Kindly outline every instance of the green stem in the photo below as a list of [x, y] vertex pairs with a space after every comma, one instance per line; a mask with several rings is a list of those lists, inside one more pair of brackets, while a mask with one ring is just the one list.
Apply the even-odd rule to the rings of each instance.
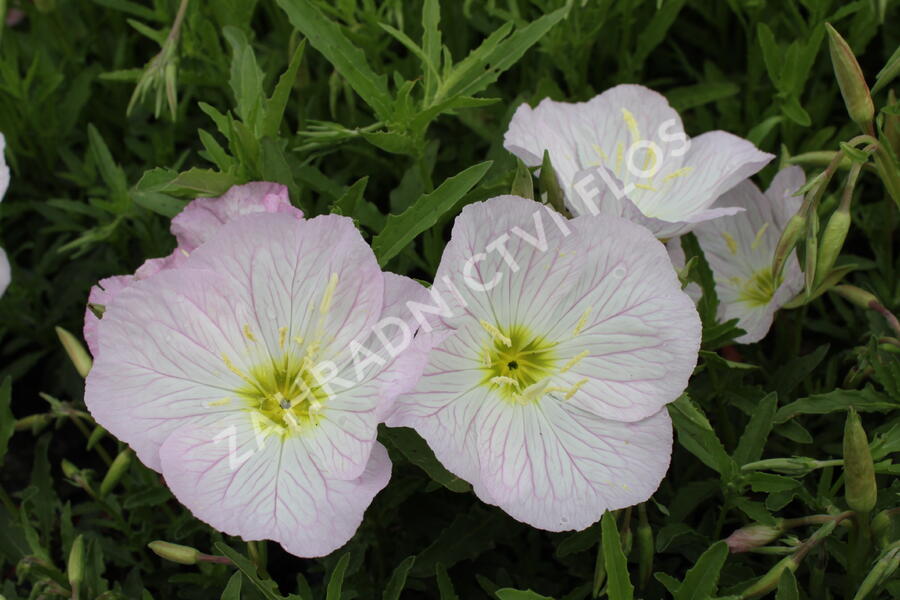
[[17, 507], [3, 487], [0, 487], [0, 501], [6, 508], [9, 511], [12, 518], [16, 518], [18, 511]]

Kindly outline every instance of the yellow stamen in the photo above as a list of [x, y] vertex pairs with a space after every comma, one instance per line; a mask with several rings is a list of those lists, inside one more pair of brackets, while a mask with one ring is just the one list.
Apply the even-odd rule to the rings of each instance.
[[564, 373], [573, 367], [579, 362], [587, 356], [589, 353], [588, 349], [583, 351], [571, 359], [560, 369], [560, 373]]
[[592, 306], [589, 306], [585, 311], [579, 320], [573, 332], [573, 335], [578, 335], [582, 330], [586, 324], [589, 316], [592, 310]]
[[582, 387], [588, 382], [588, 378], [583, 378], [585, 379], [580, 380], [573, 385], [566, 393], [563, 400], [568, 400], [572, 398], [578, 390]]
[[733, 236], [726, 232], [722, 232], [721, 236], [725, 241], [731, 254], [736, 255], [738, 251], [737, 243]]
[[684, 176], [688, 174], [692, 171], [694, 167], [688, 166], [677, 169], [663, 178], [663, 181], [667, 181], [673, 179]]
[[616, 157], [616, 166], [615, 171], [617, 175], [620, 175], [624, 158], [624, 147], [622, 142], [618, 142], [617, 146]]
[[517, 388], [519, 384], [516, 380], [510, 377], [504, 376], [496, 376], [492, 378], [491, 377], [490, 382], [497, 385], [509, 385]]
[[320, 307], [320, 314], [325, 315], [329, 312], [335, 290], [337, 286], [339, 277], [337, 273], [332, 273], [323, 296]]
[[755, 238], [751, 245], [751, 250], [756, 250], [761, 242], [764, 235], [769, 225], [767, 221], [759, 230], [756, 234]]
[[229, 358], [226, 354], [222, 354], [222, 359], [227, 368], [232, 372], [239, 377], [244, 381], [249, 384], [255, 386], [255, 382], [241, 371]]
[[597, 164], [602, 164], [602, 162], [607, 160], [607, 156], [606, 155], [598, 144], [593, 144], [592, 146], [594, 151], [595, 151], [600, 158], [600, 162]]
[[284, 351], [286, 341], [287, 333], [287, 327], [283, 326], [279, 328], [279, 337], [278, 344], [280, 349]]
[[646, 190], [651, 191], [657, 191], [657, 188], [647, 184], [636, 183], [632, 184], [637, 188]]
[[209, 401], [206, 404], [207, 407], [212, 407], [225, 406], [231, 403], [231, 399], [227, 397], [219, 400]]
[[500, 330], [491, 324], [484, 320], [480, 320], [481, 325], [491, 336], [495, 341], [503, 344], [509, 348], [512, 344], [511, 339], [503, 334]]
[[627, 127], [628, 128], [632, 138], [632, 143], [640, 140], [641, 138], [639, 129], [636, 120], [631, 112], [624, 108], [622, 108], [621, 111]]
[[252, 342], [256, 342], [257, 341], [251, 329], [249, 324], [245, 324], [243, 328], [243, 332], [245, 336], [248, 340]]

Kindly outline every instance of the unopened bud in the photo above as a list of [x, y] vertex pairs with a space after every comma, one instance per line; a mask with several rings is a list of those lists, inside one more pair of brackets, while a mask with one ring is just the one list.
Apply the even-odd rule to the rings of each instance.
[[881, 548], [886, 547], [890, 541], [894, 538], [893, 533], [893, 528], [894, 524], [891, 513], [887, 510], [883, 510], [872, 518], [870, 525], [872, 535], [877, 544]]
[[781, 560], [769, 571], [748, 588], [740, 595], [740, 599], [743, 600], [756, 597], [761, 596], [773, 590], [777, 587], [782, 574], [785, 570], [796, 571], [799, 565], [796, 559], [792, 556], [788, 556]]
[[867, 436], [856, 411], [851, 407], [848, 411], [844, 432], [843, 445], [845, 498], [850, 509], [862, 513], [867, 513], [874, 508], [877, 497], [877, 487], [874, 471], [874, 466], [869, 447]]
[[67, 574], [69, 583], [73, 588], [77, 588], [83, 580], [84, 574], [84, 541], [82, 535], [78, 535], [75, 539], [71, 547], [67, 564]]
[[88, 303], [87, 307], [98, 319], [102, 319], [105, 312], [105, 305], [94, 303]]
[[127, 472], [131, 462], [131, 450], [125, 449], [116, 456], [109, 468], [100, 485], [99, 495], [102, 497], [109, 493], [121, 479], [123, 475]]
[[821, 283], [831, 271], [842, 249], [851, 225], [851, 216], [848, 208], [841, 204], [831, 216], [823, 232], [818, 250], [816, 269], [816, 284]]
[[787, 475], [805, 475], [815, 469], [820, 467], [820, 461], [806, 457], [787, 457], [783, 458], [766, 459], [742, 465], [741, 469], [745, 471], [760, 471], [764, 470]]
[[860, 585], [854, 597], [854, 600], [862, 600], [868, 596], [873, 590], [891, 578], [900, 565], [900, 541], [898, 541], [884, 551], [876, 561], [873, 567]]
[[162, 558], [176, 563], [189, 565], [196, 564], [201, 554], [197, 549], [190, 547], [159, 540], [148, 543], [148, 547], [156, 554]]
[[557, 212], [569, 218], [571, 215], [565, 206], [564, 197], [555, 170], [552, 165], [549, 152], [545, 150], [544, 152], [539, 181], [541, 187], [542, 195], [546, 193], [546, 200]]
[[766, 545], [775, 540], [782, 534], [783, 530], [779, 521], [774, 526], [757, 523], [743, 527], [733, 532], [725, 541], [728, 546], [731, 553], [742, 553]]
[[845, 40], [830, 24], [825, 23], [829, 38], [829, 49], [835, 73], [849, 116], [865, 133], [869, 133], [874, 115], [874, 107], [867, 83], [860, 67], [851, 49]]
[[74, 479], [79, 474], [79, 470], [74, 464], [64, 458], [61, 463], [61, 467], [64, 474], [68, 479]]
[[831, 291], [835, 292], [858, 307], [866, 309], [871, 309], [876, 305], [880, 305], [879, 301], [873, 294], [855, 286], [845, 285], [834, 286]]
[[78, 373], [85, 379], [90, 370], [92, 365], [92, 360], [84, 347], [73, 334], [62, 328], [57, 326], [55, 329], [59, 339]]
[[646, 520], [642, 520], [637, 529], [636, 533], [638, 553], [639, 569], [639, 580], [641, 587], [645, 587], [649, 581], [652, 570], [655, 551], [654, 535], [651, 527]]
[[773, 258], [772, 269], [773, 277], [776, 281], [780, 278], [783, 267], [791, 253], [804, 234], [807, 220], [805, 212], [802, 209], [789, 219], [781, 236], [778, 241]]

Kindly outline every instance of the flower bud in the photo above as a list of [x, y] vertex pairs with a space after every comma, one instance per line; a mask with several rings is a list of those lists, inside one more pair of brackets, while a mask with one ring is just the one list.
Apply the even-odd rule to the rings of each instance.
[[159, 540], [148, 543], [148, 547], [156, 554], [162, 558], [176, 563], [189, 565], [196, 564], [201, 554], [197, 549], [190, 547]]
[[57, 326], [55, 329], [59, 339], [80, 376], [85, 379], [92, 366], [92, 360], [84, 347], [73, 334], [62, 328]]
[[804, 274], [805, 278], [805, 292], [808, 297], [814, 290], [815, 276], [817, 268], [819, 220], [817, 212], [813, 209], [807, 221], [806, 237], [805, 260]]
[[131, 450], [125, 449], [116, 456], [109, 468], [100, 485], [99, 495], [102, 497], [109, 493], [121, 479], [123, 475], [127, 472], [131, 462]]
[[546, 194], [545, 201], [549, 203], [555, 210], [564, 216], [570, 217], [571, 215], [565, 206], [564, 197], [559, 181], [550, 159], [549, 152], [545, 150], [544, 152], [539, 181], [541, 187], [542, 195]]
[[829, 23], [825, 24], [829, 37], [829, 49], [836, 77], [850, 118], [866, 133], [870, 132], [874, 115], [874, 107], [870, 93], [861, 69], [850, 47], [843, 38]]
[[639, 581], [641, 588], [645, 587], [649, 581], [652, 570], [655, 551], [655, 545], [653, 531], [643, 514], [641, 520], [637, 528], [636, 535], [639, 566]]
[[867, 513], [874, 508], [877, 497], [877, 488], [874, 471], [874, 466], [870, 451], [866, 434], [856, 410], [851, 407], [848, 412], [844, 432], [843, 445], [845, 498], [849, 507], [856, 512]]
[[887, 510], [882, 510], [871, 520], [870, 527], [873, 538], [876, 542], [879, 548], [885, 548], [890, 542], [894, 538], [893, 533], [893, 523], [892, 514]]
[[877, 298], [872, 294], [855, 286], [844, 284], [846, 285], [841, 285], [835, 286], [830, 290], [835, 292], [860, 308], [871, 309], [876, 305], [880, 304]]
[[790, 218], [778, 241], [775, 252], [773, 257], [772, 270], [773, 277], [776, 281], [780, 278], [783, 267], [791, 253], [804, 234], [806, 227], [806, 214], [802, 209]]
[[819, 461], [806, 457], [787, 457], [783, 458], [766, 459], [742, 465], [741, 469], [745, 471], [756, 471], [765, 470], [787, 475], [805, 475], [821, 466]]
[[79, 470], [74, 464], [64, 458], [61, 463], [61, 467], [64, 474], [68, 479], [73, 479], [79, 474]]
[[841, 204], [831, 216], [823, 232], [818, 250], [816, 269], [816, 284], [820, 283], [829, 274], [837, 259], [842, 249], [851, 225], [851, 216], [848, 208]]
[[870, 571], [860, 585], [854, 597], [854, 600], [861, 600], [867, 597], [873, 590], [891, 577], [900, 565], [900, 542], [895, 542], [892, 546], [888, 547], [879, 557]]
[[83, 582], [84, 570], [84, 541], [82, 535], [78, 535], [75, 539], [71, 547], [67, 564], [67, 572], [68, 580], [73, 589], [73, 594], [77, 594], [74, 590]]
[[733, 532], [725, 541], [728, 546], [731, 553], [742, 553], [758, 547], [763, 546], [777, 539], [783, 532], [780, 520], [773, 526], [757, 523], [743, 527]]
[[799, 565], [798, 561], [792, 556], [788, 556], [777, 563], [773, 568], [745, 590], [739, 597], [742, 600], [751, 598], [761, 596], [773, 590], [777, 587], [782, 574], [787, 569], [795, 572]]

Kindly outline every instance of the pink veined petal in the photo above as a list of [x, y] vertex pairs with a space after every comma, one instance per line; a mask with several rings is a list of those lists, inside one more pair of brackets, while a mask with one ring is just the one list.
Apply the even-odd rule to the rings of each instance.
[[6, 254], [4, 250], [0, 247], [0, 297], [4, 294], [11, 280], [11, 274], [10, 265]]
[[323, 556], [345, 544], [360, 525], [364, 512], [373, 498], [388, 482], [391, 468], [387, 453], [379, 443], [374, 445], [366, 467], [359, 477], [347, 480], [331, 478], [322, 473], [311, 458], [302, 438], [283, 439], [276, 435], [268, 435], [251, 421], [246, 414], [234, 413], [199, 427], [188, 425], [174, 431], [160, 449], [163, 476], [176, 497], [200, 519], [228, 534], [240, 536], [246, 540], [274, 539], [290, 553], [303, 557]]
[[279, 355], [281, 339], [293, 343], [299, 338], [305, 345], [317, 339], [320, 347], [313, 361], [332, 360], [339, 364], [350, 355], [350, 341], [364, 337], [378, 319], [383, 303], [384, 278], [371, 249], [348, 218], [335, 215], [320, 216], [310, 220], [297, 220], [274, 214], [253, 214], [236, 219], [222, 226], [210, 240], [192, 253], [186, 264], [216, 272], [228, 279], [231, 293], [247, 302], [250, 318], [247, 324], [253, 336], [260, 340], [271, 355]]
[[773, 207], [776, 223], [782, 230], [793, 215], [797, 213], [802, 203], [802, 196], [794, 195], [806, 182], [805, 174], [799, 166], [792, 166], [780, 170], [773, 179], [769, 187], [764, 194]]
[[248, 318], [247, 311], [229, 291], [227, 279], [208, 271], [184, 268], [164, 271], [149, 279], [135, 282], [120, 292], [108, 306], [93, 335], [95, 361], [86, 381], [85, 403], [97, 422], [131, 446], [148, 467], [159, 470], [158, 447], [174, 429], [191, 420], [222, 412], [243, 410], [246, 404], [235, 393], [248, 385], [243, 378], [228, 366], [227, 359], [246, 374], [249, 365], [241, 359], [253, 346], [242, 334], [240, 324]]
[[495, 401], [483, 404], [475, 426], [481, 464], [481, 478], [473, 484], [476, 494], [487, 502], [496, 504], [516, 519], [542, 529], [553, 531], [580, 530], [599, 520], [605, 511], [623, 508], [647, 500], [658, 487], [668, 468], [672, 443], [672, 427], [667, 411], [663, 410], [641, 421], [626, 423], [606, 420], [564, 403], [550, 402], [520, 406]]
[[189, 253], [212, 237], [221, 226], [236, 217], [256, 213], [283, 213], [299, 219], [303, 216], [302, 212], [291, 205], [286, 187], [280, 184], [265, 182], [252, 182], [247, 184], [233, 186], [222, 197], [212, 198], [204, 197], [193, 200], [172, 220], [171, 231], [176, 238], [181, 249]]
[[5, 158], [5, 149], [6, 145], [5, 136], [0, 132], [0, 200], [1, 202], [6, 193], [10, 182], [10, 171]]
[[[135, 278], [130, 275], [109, 277], [101, 280], [91, 288], [88, 299], [88, 303], [106, 307], [118, 293], [130, 285]], [[92, 355], [96, 358], [99, 352], [99, 346], [97, 340], [97, 330], [100, 320], [89, 307], [85, 307], [83, 335]]]

